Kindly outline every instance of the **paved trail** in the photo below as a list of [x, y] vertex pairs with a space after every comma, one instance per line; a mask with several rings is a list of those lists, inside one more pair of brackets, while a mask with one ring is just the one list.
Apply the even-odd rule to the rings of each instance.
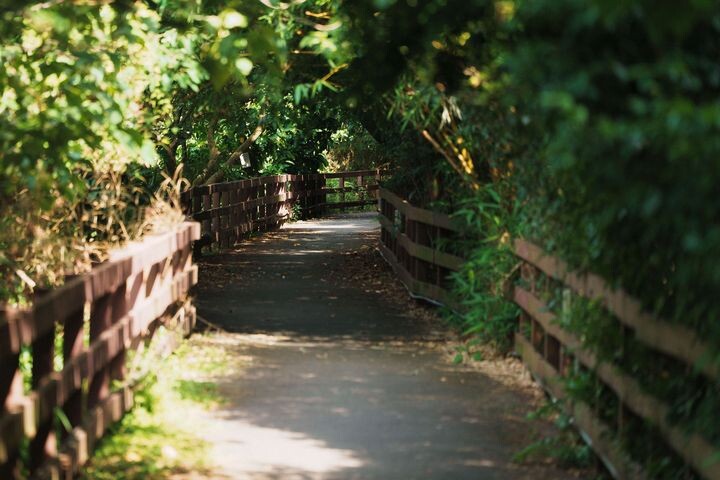
[[378, 225], [373, 214], [349, 214], [328, 219], [290, 224], [278, 232], [248, 241], [234, 252], [207, 259], [197, 300], [200, 315], [228, 330], [228, 349], [245, 360], [246, 367], [222, 380], [219, 388], [229, 402], [208, 415], [203, 434], [211, 441], [217, 474], [212, 478], [263, 479], [569, 479], [569, 474], [544, 466], [519, 466], [512, 463], [511, 456], [530, 441], [525, 415], [529, 397], [484, 375], [452, 366], [433, 341], [433, 333], [378, 293], [370, 293], [340, 281], [331, 273], [341, 267], [338, 252], [376, 241]]

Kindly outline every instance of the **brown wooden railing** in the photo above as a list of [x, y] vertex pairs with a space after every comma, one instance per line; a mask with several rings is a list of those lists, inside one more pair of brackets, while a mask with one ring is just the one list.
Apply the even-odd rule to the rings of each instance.
[[[565, 407], [573, 416], [578, 427], [591, 441], [591, 445], [618, 478], [644, 478], [640, 468], [625, 456], [614, 440], [623, 429], [629, 414], [640, 417], [657, 428], [666, 444], [703, 477], [709, 479], [720, 479], [720, 450], [698, 433], [688, 433], [668, 421], [669, 408], [665, 401], [648, 393], [637, 379], [608, 362], [601, 361], [583, 343], [582, 339], [561, 326], [558, 315], [541, 300], [547, 289], [542, 286], [550, 281], [560, 282], [566, 288], [564, 297], [565, 309], [575, 296], [598, 301], [616, 319], [618, 331], [627, 336], [631, 335], [658, 354], [658, 358], [669, 357], [685, 365], [688, 370], [696, 369], [715, 386], [719, 372], [710, 347], [692, 331], [686, 327], [665, 322], [643, 311], [640, 302], [621, 290], [609, 287], [599, 276], [592, 274], [579, 274], [570, 270], [562, 260], [547, 254], [533, 244], [524, 240], [515, 240], [515, 253], [522, 261], [522, 277], [524, 286], [517, 286], [514, 291], [514, 300], [522, 309], [520, 329], [515, 338], [516, 346], [528, 368], [554, 397], [565, 400]], [[603, 420], [593, 408], [585, 403], [568, 398], [563, 380], [578, 362], [584, 368], [594, 371], [599, 380], [616, 398], [618, 407], [612, 421]]]
[[198, 186], [184, 192], [182, 199], [186, 213], [202, 224], [202, 240], [198, 243], [199, 247], [212, 245], [221, 248], [229, 248], [248, 233], [274, 230], [283, 225], [289, 218], [294, 204], [298, 207], [302, 218], [314, 217], [334, 209], [343, 209], [375, 204], [377, 192], [382, 174], [378, 169], [348, 172], [299, 175], [276, 175], [222, 183]]
[[379, 195], [379, 218], [381, 226], [381, 253], [413, 296], [424, 298], [437, 303], [452, 305], [447, 289], [449, 281], [447, 276], [452, 272], [458, 270], [464, 261], [464, 259], [441, 250], [441, 245], [451, 239], [457, 237], [459, 229], [456, 223], [447, 215], [415, 207], [388, 190], [381, 188]]
[[[191, 243], [199, 237], [199, 224], [186, 222], [168, 233], [149, 237], [112, 253], [108, 261], [98, 265], [88, 273], [68, 279], [64, 285], [36, 296], [30, 308], [0, 308], [0, 476], [3, 480], [21, 478], [19, 459], [22, 444], [29, 442], [29, 464], [24, 466], [37, 478], [70, 478], [88, 458], [96, 442], [112, 423], [120, 419], [133, 403], [132, 382], [126, 375], [126, 355], [151, 337], [160, 324], [172, 325], [184, 333], [189, 333], [195, 322], [195, 310], [187, 298], [188, 289], [197, 282], [197, 267], [192, 264]], [[32, 356], [30, 386], [26, 388], [20, 364], [20, 354]], [[72, 428], [56, 439], [54, 422], [60, 411]], [[62, 368], [55, 366], [57, 356], [62, 358]]]
[[[720, 449], [699, 433], [688, 432], [669, 420], [670, 408], [666, 400], [651, 395], [636, 378], [612, 364], [601, 360], [585, 344], [583, 339], [562, 326], [558, 317], [572, 314], [569, 306], [575, 296], [600, 302], [608, 314], [615, 318], [621, 335], [634, 338], [656, 352], [659, 358], [671, 358], [690, 372], [694, 369], [707, 379], [709, 385], [715, 385], [720, 375], [716, 351], [687, 327], [662, 321], [643, 311], [640, 302], [620, 289], [611, 288], [597, 275], [572, 272], [563, 261], [545, 253], [538, 247], [521, 238], [514, 241], [514, 252], [521, 262], [522, 281], [513, 289], [512, 298], [522, 311], [514, 343], [528, 369], [552, 396], [559, 399], [584, 437], [617, 479], [647, 478], [641, 466], [621, 449], [618, 439], [631, 418], [639, 418], [657, 428], [666, 445], [705, 479], [720, 479]], [[461, 233], [451, 217], [415, 207], [382, 187], [379, 192], [379, 203], [381, 230], [381, 252], [412, 295], [453, 306], [447, 291], [447, 275], [461, 266], [464, 260], [440, 250], [438, 246]], [[612, 420], [599, 412], [598, 407], [571, 398], [565, 390], [565, 378], [577, 368], [593, 371], [604, 388], [615, 396], [616, 411]], [[549, 296], [552, 281], [564, 287], [562, 312], [554, 312], [542, 298]]]

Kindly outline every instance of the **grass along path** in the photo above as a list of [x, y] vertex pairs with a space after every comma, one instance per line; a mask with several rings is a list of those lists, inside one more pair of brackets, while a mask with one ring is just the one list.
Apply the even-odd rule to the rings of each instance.
[[204, 478], [211, 477], [212, 465], [209, 444], [203, 437], [204, 415], [225, 402], [217, 387], [217, 379], [243, 368], [243, 357], [234, 355], [221, 334], [194, 334], [174, 354], [160, 363], [136, 394], [136, 406], [100, 444], [81, 478], [89, 480], [154, 480]]
[[546, 422], [526, 417], [542, 403], [542, 394], [516, 359], [494, 358], [453, 335], [431, 309], [411, 300], [374, 250], [377, 226], [372, 216], [350, 215], [332, 219], [294, 224], [276, 233], [248, 241], [235, 251], [209, 257], [202, 263], [197, 302], [200, 315], [228, 332], [194, 336], [156, 371], [157, 380], [141, 393], [138, 407], [117, 427], [117, 434], [103, 443], [85, 479], [148, 479], [357, 480], [401, 478], [555, 480], [593, 477], [590, 472], [564, 469], [542, 457], [558, 446], [545, 440], [529, 451], [525, 447], [555, 430]]

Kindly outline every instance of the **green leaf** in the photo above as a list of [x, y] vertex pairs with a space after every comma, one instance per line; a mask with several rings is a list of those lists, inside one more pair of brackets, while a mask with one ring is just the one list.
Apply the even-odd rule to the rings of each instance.
[[244, 76], [248, 76], [253, 68], [253, 64], [251, 60], [245, 57], [241, 57], [236, 60], [235, 64], [237, 69]]
[[224, 28], [230, 29], [237, 28], [244, 28], [248, 26], [248, 21], [247, 17], [234, 10], [225, 10], [220, 16], [222, 20], [222, 24]]

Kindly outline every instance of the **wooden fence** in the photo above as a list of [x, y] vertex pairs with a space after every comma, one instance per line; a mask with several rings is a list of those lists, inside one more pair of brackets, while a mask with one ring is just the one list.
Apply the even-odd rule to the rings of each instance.
[[[550, 296], [550, 283], [555, 282], [563, 288], [563, 315], [572, 314], [569, 307], [576, 296], [599, 302], [608, 313], [618, 321], [618, 332], [626, 338], [633, 337], [657, 353], [658, 358], [671, 358], [689, 371], [696, 369], [707, 379], [710, 385], [715, 385], [720, 375], [715, 351], [687, 327], [662, 321], [644, 312], [639, 302], [620, 289], [610, 288], [598, 275], [573, 273], [563, 261], [544, 253], [540, 248], [525, 240], [517, 239], [514, 243], [515, 253], [521, 262], [521, 279], [511, 295], [522, 311], [515, 339], [516, 347], [528, 369], [550, 394], [561, 401], [582, 435], [616, 478], [625, 479], [646, 478], [645, 471], [619, 446], [618, 437], [632, 418], [638, 418], [656, 427], [667, 446], [705, 479], [720, 479], [720, 449], [698, 433], [688, 433], [668, 420], [670, 409], [665, 400], [655, 397], [646, 391], [638, 380], [610, 363], [600, 361], [578, 336], [561, 326], [558, 315], [542, 298]], [[439, 246], [461, 233], [449, 216], [414, 207], [388, 190], [381, 188], [379, 194], [382, 254], [412, 294], [440, 303], [453, 305], [447, 293], [447, 275], [462, 265], [463, 259], [440, 250]], [[597, 407], [569, 397], [564, 379], [579, 368], [593, 372], [602, 384], [615, 398], [612, 404], [618, 405], [611, 421], [605, 415], [600, 415]]]
[[415, 207], [388, 190], [381, 188], [379, 195], [379, 218], [381, 226], [381, 239], [380, 248], [383, 256], [413, 296], [427, 299], [437, 303], [453, 305], [447, 290], [449, 273], [458, 270], [464, 261], [462, 258], [442, 251], [440, 246], [459, 234], [459, 229], [455, 222], [447, 215]]
[[[133, 404], [132, 385], [126, 371], [126, 353], [142, 347], [160, 325], [172, 326], [187, 334], [194, 326], [195, 312], [187, 297], [188, 289], [197, 282], [197, 267], [192, 264], [191, 243], [199, 237], [199, 224], [184, 223], [168, 233], [149, 237], [112, 253], [108, 261], [98, 265], [86, 274], [69, 278], [64, 285], [36, 296], [31, 307], [23, 309], [0, 308], [0, 399], [2, 406], [0, 417], [0, 479], [21, 478], [19, 456], [24, 444], [30, 456], [24, 466], [34, 478], [70, 478], [88, 458], [96, 442], [112, 423], [120, 419]], [[61, 411], [71, 428], [56, 437], [56, 418]], [[31, 356], [31, 376], [26, 379], [20, 366], [20, 356]]]
[[229, 182], [198, 186], [184, 193], [182, 199], [186, 213], [202, 224], [202, 241], [198, 243], [199, 247], [212, 245], [228, 249], [250, 232], [261, 232], [277, 229], [290, 218], [293, 206], [297, 206], [302, 219], [320, 215], [330, 210], [371, 205], [377, 202], [376, 196], [382, 174], [378, 169], [337, 173], [269, 176]]
[[[556, 313], [541, 299], [546, 292], [543, 286], [552, 281], [559, 282], [566, 288], [564, 295], [566, 305], [575, 296], [598, 301], [618, 322], [618, 331], [625, 336], [634, 335], [635, 339], [656, 352], [658, 358], [669, 357], [685, 365], [688, 370], [697, 368], [712, 384], [716, 384], [719, 372], [708, 345], [688, 328], [657, 319], [643, 311], [640, 303], [622, 290], [609, 287], [598, 275], [573, 273], [563, 261], [546, 254], [538, 247], [524, 240], [516, 240], [514, 245], [516, 254], [522, 261], [522, 284], [514, 288], [514, 300], [522, 309], [520, 329], [515, 338], [516, 346], [528, 368], [554, 397], [565, 400], [564, 404], [594, 449], [617, 478], [645, 478], [642, 469], [621, 452], [615, 440], [624, 427], [629, 415], [634, 415], [655, 426], [666, 444], [705, 479], [720, 479], [720, 450], [697, 433], [688, 433], [668, 421], [669, 406], [664, 401], [649, 394], [634, 377], [609, 363], [598, 360], [595, 354], [587, 349], [580, 338], [561, 326]], [[564, 380], [573, 366], [579, 366], [595, 373], [600, 382], [615, 396], [618, 407], [611, 422], [601, 418], [596, 409], [585, 403], [567, 398]]]

